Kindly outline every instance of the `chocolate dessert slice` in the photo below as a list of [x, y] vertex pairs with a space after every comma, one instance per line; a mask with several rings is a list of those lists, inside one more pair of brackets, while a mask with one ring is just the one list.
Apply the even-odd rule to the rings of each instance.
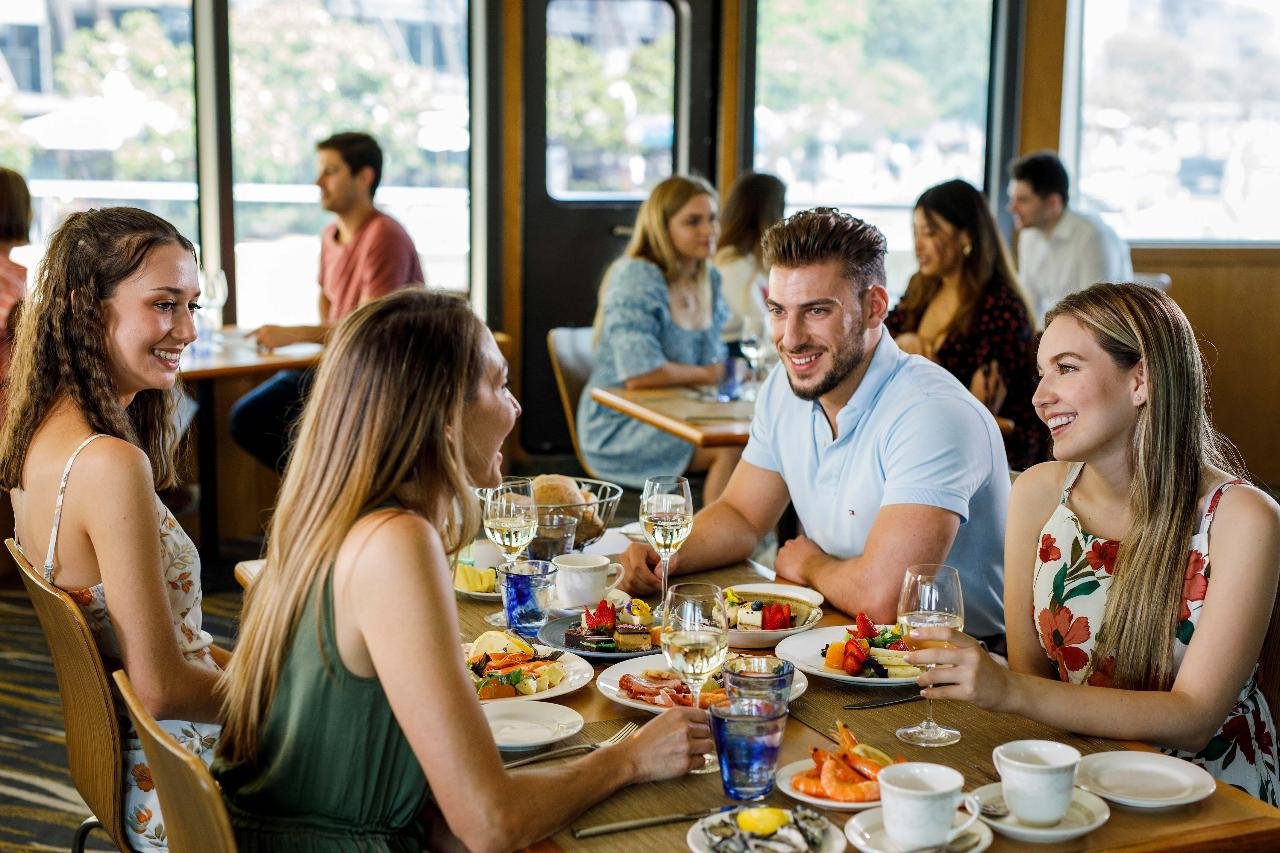
[[581, 642], [581, 648], [586, 651], [599, 652], [614, 652], [618, 651], [618, 646], [613, 636], [599, 635], [592, 634], [584, 637]]
[[647, 626], [619, 623], [615, 627], [613, 638], [619, 652], [629, 652], [650, 651], [653, 647], [650, 635], [650, 630]]

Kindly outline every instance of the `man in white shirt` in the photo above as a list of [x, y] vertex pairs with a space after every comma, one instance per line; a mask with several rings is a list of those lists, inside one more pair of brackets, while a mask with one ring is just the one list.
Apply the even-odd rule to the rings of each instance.
[[1032, 301], [1037, 325], [1042, 325], [1045, 313], [1064, 297], [1102, 281], [1130, 281], [1133, 273], [1128, 244], [1097, 216], [1068, 209], [1069, 177], [1059, 158], [1053, 152], [1038, 152], [1011, 163], [1008, 209], [1019, 232], [1018, 243], [1019, 276]]

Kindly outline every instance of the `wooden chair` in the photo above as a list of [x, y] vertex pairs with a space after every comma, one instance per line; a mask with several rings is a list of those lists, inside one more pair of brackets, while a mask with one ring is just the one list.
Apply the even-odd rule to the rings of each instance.
[[551, 363], [575, 453], [582, 468], [592, 477], [598, 476], [588, 464], [580, 448], [576, 427], [576, 414], [580, 398], [589, 379], [593, 364], [592, 327], [558, 327], [548, 331], [547, 344]]
[[93, 814], [81, 824], [74, 835], [72, 851], [83, 851], [89, 834], [95, 828], [102, 828], [119, 848], [128, 850], [123, 816], [124, 794], [121, 733], [106, 673], [92, 634], [80, 609], [66, 592], [46, 582], [41, 571], [34, 568], [10, 538], [5, 543], [20, 572], [50, 648], [63, 709], [66, 747], [70, 774], [77, 790]]
[[236, 845], [229, 817], [219, 787], [204, 763], [165, 732], [142, 705], [123, 669], [112, 673], [143, 747], [159, 799], [170, 850], [176, 853], [235, 853]]

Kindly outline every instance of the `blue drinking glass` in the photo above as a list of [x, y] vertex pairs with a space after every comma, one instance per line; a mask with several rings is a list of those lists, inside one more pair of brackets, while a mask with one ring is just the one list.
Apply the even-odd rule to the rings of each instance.
[[723, 363], [723, 369], [717, 382], [716, 393], [717, 399], [721, 402], [729, 402], [739, 400], [741, 393], [742, 385], [747, 373], [747, 360], [740, 357], [728, 357]]
[[708, 709], [725, 792], [730, 798], [741, 801], [759, 800], [767, 796], [773, 788], [777, 760], [788, 716], [786, 704], [763, 699], [749, 698], [727, 698], [714, 703]]
[[551, 562], [536, 560], [526, 560], [502, 565], [499, 569], [504, 612], [508, 627], [524, 637], [535, 638], [539, 630], [547, 623], [555, 586], [556, 568]]

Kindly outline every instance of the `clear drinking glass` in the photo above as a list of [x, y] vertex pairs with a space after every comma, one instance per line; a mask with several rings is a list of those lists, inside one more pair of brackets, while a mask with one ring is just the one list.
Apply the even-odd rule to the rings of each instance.
[[[700, 707], [701, 690], [708, 679], [724, 663], [728, 648], [728, 620], [721, 589], [717, 585], [702, 583], [681, 583], [671, 587], [664, 600], [664, 625], [661, 637], [662, 649], [670, 667], [690, 689], [692, 707]], [[696, 773], [714, 772], [719, 767], [712, 756]]]
[[762, 354], [763, 341], [767, 339], [767, 325], [764, 320], [748, 316], [743, 318], [740, 332], [739, 349], [747, 362], [748, 370], [742, 389], [741, 396], [748, 400], [754, 400], [759, 377], [760, 358]]
[[482, 492], [484, 530], [489, 539], [503, 553], [504, 563], [508, 564], [514, 561], [536, 535], [538, 518], [533, 499], [532, 483], [528, 478], [506, 477], [500, 485]]
[[677, 552], [691, 533], [693, 524], [693, 504], [688, 480], [680, 475], [647, 478], [642, 494], [640, 508], [640, 519], [645, 536], [661, 557], [659, 570], [662, 584], [662, 600], [665, 606], [668, 590], [668, 574], [670, 557]]
[[221, 331], [222, 325], [222, 312], [228, 297], [228, 287], [225, 274], [222, 270], [209, 271], [201, 269], [199, 277], [201, 290], [200, 303], [200, 311], [205, 317], [205, 327], [209, 329], [210, 333], [205, 344], [209, 351], [221, 351], [224, 337]]
[[[951, 644], [947, 641], [911, 639], [912, 629], [942, 627], [963, 630], [964, 616], [962, 591], [958, 570], [952, 566], [937, 564], [922, 564], [909, 567], [904, 577], [898, 605], [898, 621], [904, 641], [910, 650], [929, 648], [950, 648]], [[939, 726], [933, 719], [931, 700], [927, 700], [925, 720], [918, 724], [898, 729], [897, 736], [902, 741], [916, 745], [929, 747], [950, 745], [961, 740], [961, 733], [957, 730]]]

